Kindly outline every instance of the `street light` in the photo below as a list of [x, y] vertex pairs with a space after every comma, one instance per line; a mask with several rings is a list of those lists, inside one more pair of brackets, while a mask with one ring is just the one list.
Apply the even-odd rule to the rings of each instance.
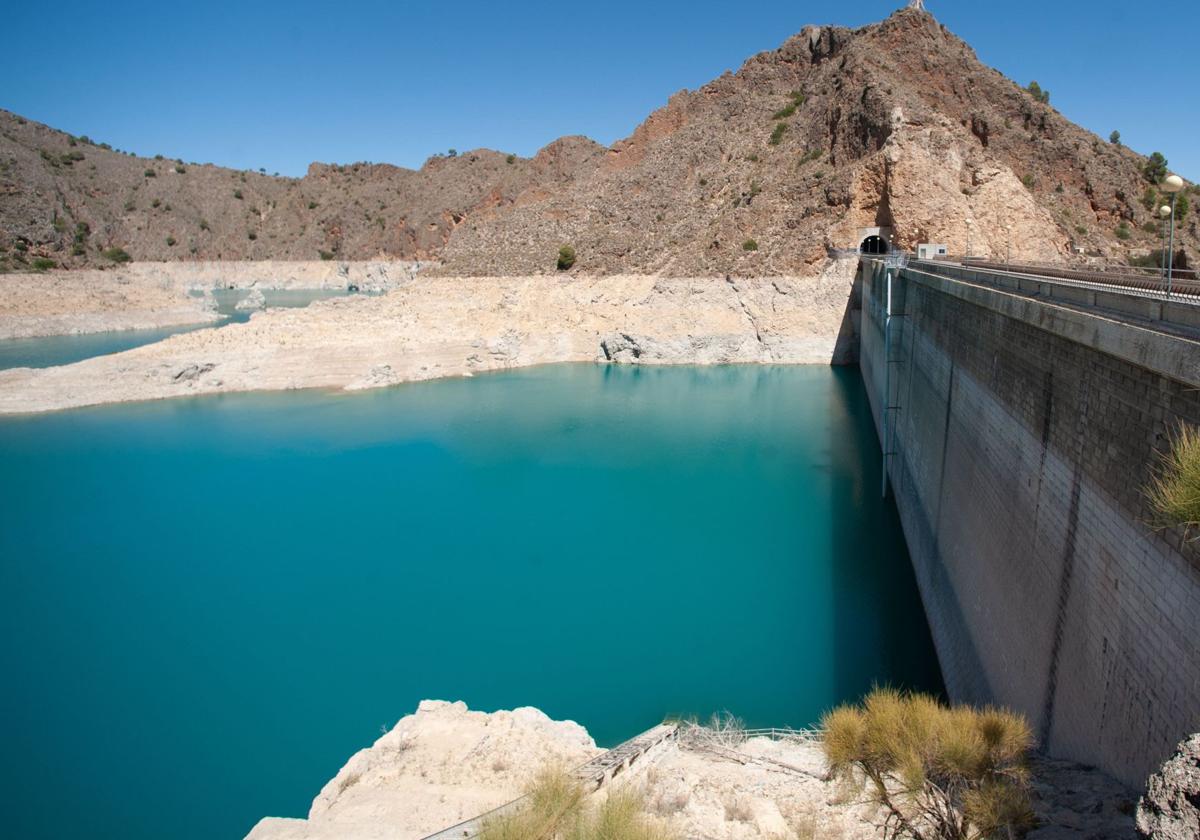
[[1185, 186], [1180, 176], [1172, 174], [1165, 178], [1162, 185], [1163, 192], [1171, 195], [1171, 204], [1169, 208], [1170, 226], [1167, 259], [1167, 296], [1170, 297], [1172, 291], [1173, 269], [1173, 246], [1174, 214], [1177, 195]]
[[1162, 220], [1160, 231], [1163, 244], [1160, 256], [1160, 264], [1161, 268], [1160, 277], [1160, 283], [1165, 283], [1167, 272], [1167, 250], [1166, 246], [1167, 232], [1167, 219], [1172, 216], [1172, 208], [1166, 205], [1160, 207], [1158, 212]]

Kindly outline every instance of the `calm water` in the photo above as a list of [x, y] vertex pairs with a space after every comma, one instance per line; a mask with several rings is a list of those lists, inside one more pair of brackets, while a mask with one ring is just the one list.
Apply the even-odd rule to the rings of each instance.
[[602, 744], [613, 744], [671, 715], [731, 710], [752, 725], [807, 725], [838, 700], [858, 697], [876, 681], [937, 689], [941, 683], [894, 511], [879, 500], [879, 455], [857, 371], [820, 368], [655, 368], [552, 366], [470, 379], [423, 383], [351, 396], [310, 392], [201, 398], [84, 410], [0, 422], [0, 770], [9, 836], [24, 838], [240, 838], [263, 814], [303, 816], [317, 791], [348, 757], [426, 697], [460, 699], [482, 710], [530, 705], [585, 724]]
[[[19, 339], [0, 339], [0, 370], [18, 367], [46, 367], [69, 364], [85, 359], [119, 352], [162, 340], [174, 334], [249, 320], [251, 312], [236, 310], [236, 303], [249, 292], [245, 290], [219, 290], [214, 291], [218, 311], [224, 319], [214, 324], [185, 325], [155, 329], [115, 331], [80, 335], [72, 335]], [[347, 295], [345, 290], [264, 290], [267, 307], [305, 307], [312, 301]]]

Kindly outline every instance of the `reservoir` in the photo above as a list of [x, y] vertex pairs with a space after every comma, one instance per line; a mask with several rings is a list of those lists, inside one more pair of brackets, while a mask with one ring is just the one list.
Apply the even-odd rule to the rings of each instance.
[[102, 407], [0, 421], [0, 769], [11, 837], [235, 840], [263, 816], [304, 816], [314, 795], [348, 758], [426, 698], [460, 700], [483, 711], [529, 705], [585, 725], [600, 744], [611, 745], [672, 716], [730, 711], [751, 726], [811, 726], [825, 709], [884, 683], [939, 692], [940, 676], [895, 511], [880, 495], [880, 454], [858, 369], [817, 367], [642, 367], [559, 365], [351, 394], [310, 391], [232, 395]]

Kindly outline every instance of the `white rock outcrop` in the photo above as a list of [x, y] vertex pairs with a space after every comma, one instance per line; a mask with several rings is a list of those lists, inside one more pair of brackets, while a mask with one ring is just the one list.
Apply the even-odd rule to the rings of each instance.
[[586, 731], [573, 721], [553, 721], [538, 709], [526, 708], [490, 713], [472, 711], [462, 702], [422, 701], [415, 714], [408, 715], [370, 747], [357, 752], [315, 798], [306, 819], [263, 818], [247, 836], [249, 840], [413, 840], [475, 816], [519, 796], [533, 773], [550, 763], [573, 768], [601, 752]]

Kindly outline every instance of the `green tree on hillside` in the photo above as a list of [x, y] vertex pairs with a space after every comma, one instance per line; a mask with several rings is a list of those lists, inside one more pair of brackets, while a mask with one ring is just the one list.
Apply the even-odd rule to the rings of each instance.
[[1050, 100], [1050, 92], [1042, 88], [1036, 80], [1031, 81], [1027, 89], [1035, 100], [1043, 104], [1049, 104]]
[[1110, 143], [1117, 146], [1121, 146], [1121, 136], [1119, 131], [1115, 130], [1110, 134], [1109, 139]]
[[1159, 184], [1164, 180], [1168, 173], [1167, 167], [1168, 161], [1162, 153], [1157, 151], [1152, 153], [1143, 166], [1143, 174], [1150, 183], [1155, 184]]

